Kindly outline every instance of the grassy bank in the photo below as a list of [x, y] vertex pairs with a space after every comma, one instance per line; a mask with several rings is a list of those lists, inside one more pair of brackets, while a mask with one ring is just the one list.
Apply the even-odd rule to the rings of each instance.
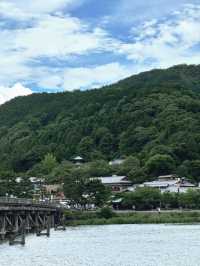
[[99, 217], [99, 213], [81, 212], [76, 212], [66, 213], [66, 221], [67, 225], [73, 226], [84, 225], [98, 225], [121, 224], [148, 224], [171, 223], [200, 223], [200, 212], [195, 211], [173, 212], [165, 212], [161, 213], [149, 212], [137, 212], [123, 213], [113, 214], [110, 218]]

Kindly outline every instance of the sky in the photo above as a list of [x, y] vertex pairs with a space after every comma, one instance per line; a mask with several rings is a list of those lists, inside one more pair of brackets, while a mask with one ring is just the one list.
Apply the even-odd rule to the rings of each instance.
[[36, 92], [55, 92], [92, 89], [116, 82], [121, 79], [137, 73], [155, 68], [165, 68], [179, 64], [200, 64], [200, 0], [103, 0], [99, 1], [93, 0], [0, 0], [0, 104], [5, 102], [17, 96], [26, 95]]

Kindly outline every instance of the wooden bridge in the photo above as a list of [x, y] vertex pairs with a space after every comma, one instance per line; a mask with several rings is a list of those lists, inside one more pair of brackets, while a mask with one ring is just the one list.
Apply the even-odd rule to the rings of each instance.
[[56, 231], [57, 230], [65, 230], [65, 226], [64, 211], [63, 207], [59, 203], [49, 201], [45, 202], [37, 201], [29, 199], [2, 198], [1, 198], [0, 199], [0, 240], [3, 241], [8, 239], [10, 245], [19, 244], [25, 245], [25, 237], [27, 233], [36, 233], [37, 236], [46, 235], [48, 238], [50, 235], [50, 229], [54, 227]]

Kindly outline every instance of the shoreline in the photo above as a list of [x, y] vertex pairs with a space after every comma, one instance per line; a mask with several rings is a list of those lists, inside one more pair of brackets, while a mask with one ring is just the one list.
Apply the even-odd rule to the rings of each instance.
[[70, 216], [66, 215], [66, 225], [69, 226], [92, 225], [100, 225], [123, 224], [200, 224], [200, 214], [199, 210], [191, 210], [189, 211], [175, 211], [159, 212], [161, 213], [151, 211], [139, 212], [113, 213], [113, 216], [108, 218], [98, 217], [98, 213], [80, 212]]

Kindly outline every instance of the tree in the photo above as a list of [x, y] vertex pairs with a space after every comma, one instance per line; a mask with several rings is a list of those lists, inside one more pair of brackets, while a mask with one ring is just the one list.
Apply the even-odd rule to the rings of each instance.
[[106, 207], [102, 208], [98, 213], [98, 216], [101, 218], [107, 219], [111, 218], [116, 215], [112, 209], [108, 207]]
[[101, 140], [106, 134], [110, 133], [109, 129], [106, 127], [100, 127], [100, 126], [96, 128], [93, 133], [94, 138], [96, 146], [98, 147], [100, 144]]
[[169, 155], [173, 157], [173, 153], [171, 148], [165, 145], [156, 145], [154, 144], [150, 152], [150, 155], [151, 157], [158, 154], [167, 155]]
[[130, 172], [129, 170], [127, 177], [135, 184], [140, 184], [146, 181], [147, 179], [148, 181], [148, 177], [143, 168], [134, 169], [134, 167]]
[[106, 156], [104, 155], [103, 154], [103, 153], [97, 150], [95, 150], [93, 151], [92, 152], [90, 156], [91, 160], [92, 161], [105, 160]]
[[87, 159], [90, 159], [90, 156], [92, 152], [94, 149], [94, 143], [92, 138], [88, 136], [86, 137], [84, 137], [80, 142], [78, 146], [78, 150], [77, 152], [82, 156]]
[[134, 154], [140, 151], [144, 146], [155, 138], [157, 133], [156, 130], [157, 129], [153, 127], [149, 127], [147, 128], [139, 126], [135, 128], [135, 126], [131, 125], [126, 132], [122, 133], [120, 139], [120, 148], [121, 154], [125, 154], [128, 155]]
[[200, 182], [200, 160], [194, 160], [190, 161], [190, 164], [188, 168], [189, 173], [197, 183]]
[[200, 207], [200, 192], [197, 190], [191, 190], [193, 189], [189, 190], [185, 193], [183, 193], [179, 194], [179, 205], [184, 208], [195, 209], [199, 209]]
[[99, 207], [103, 206], [108, 200], [110, 195], [110, 190], [103, 185], [100, 180], [96, 179], [92, 180], [89, 180], [86, 185], [86, 192], [88, 196], [87, 199], [87, 203], [92, 204]]
[[176, 172], [177, 175], [183, 177], [190, 177], [190, 172], [189, 174], [190, 168], [190, 161], [186, 161], [188, 160], [185, 161], [180, 165], [177, 167]]
[[147, 173], [153, 176], [158, 176], [164, 174], [169, 174], [173, 171], [175, 170], [175, 162], [173, 158], [169, 155], [162, 155], [158, 154], [153, 156], [147, 161], [146, 165], [145, 163], [145, 168], [147, 172]]
[[97, 206], [102, 206], [107, 200], [110, 194], [110, 191], [105, 187], [103, 185], [100, 181], [96, 179], [92, 179], [88, 178], [88, 176], [80, 174], [80, 172], [78, 171], [74, 171], [72, 175], [66, 176], [64, 182], [64, 193], [66, 198], [70, 200], [73, 205], [77, 204], [85, 208], [87, 204], [94, 204]]
[[101, 152], [107, 156], [108, 159], [109, 157], [112, 153], [114, 149], [114, 139], [113, 135], [109, 132], [107, 132], [100, 140], [99, 144], [99, 148]]
[[87, 202], [85, 195], [86, 188], [85, 187], [86, 181], [86, 177], [84, 176], [80, 176], [77, 172], [75, 175], [75, 173], [72, 175], [66, 176], [64, 180], [64, 193], [66, 198], [70, 201], [72, 205], [77, 205], [84, 206], [88, 203]]
[[16, 189], [16, 185], [17, 185], [16, 181], [16, 177], [14, 173], [11, 171], [1, 171], [0, 174], [0, 195], [1, 197], [5, 197], [6, 195], [10, 196], [11, 195], [15, 195]]
[[117, 174], [125, 175], [129, 175], [129, 172], [132, 171], [136, 171], [140, 169], [140, 162], [137, 157], [131, 156], [130, 156], [126, 158], [124, 162], [120, 165], [116, 167], [116, 166], [113, 168], [117, 168]]
[[178, 195], [179, 197], [178, 193], [177, 193], [166, 192], [162, 194], [162, 200], [161, 198], [162, 203], [162, 207], [165, 208], [178, 208], [179, 206], [178, 199]]
[[28, 177], [22, 177], [19, 182], [16, 182], [15, 190], [14, 195], [20, 198], [32, 198], [34, 190], [33, 184], [31, 182]]
[[110, 175], [112, 172], [112, 171], [107, 161], [101, 160], [97, 160], [99, 161], [95, 161], [88, 164], [88, 174], [92, 177], [97, 177]]
[[161, 193], [158, 189], [145, 187], [143, 188], [137, 188], [135, 192], [126, 193], [124, 196], [122, 203], [122, 204], [124, 207], [132, 209], [133, 204], [138, 210], [140, 210], [153, 209], [160, 206], [161, 202]]
[[68, 161], [63, 161], [54, 168], [48, 176], [48, 182], [53, 183], [62, 183], [64, 182], [64, 178], [65, 176], [69, 176], [73, 171], [75, 167], [74, 164]]
[[27, 123], [30, 129], [34, 131], [38, 130], [41, 125], [40, 120], [38, 118], [32, 117], [30, 116]]
[[57, 161], [54, 155], [50, 153], [49, 153], [47, 154], [46, 154], [42, 162], [40, 163], [42, 163], [42, 167], [45, 174], [50, 174], [53, 169], [57, 166]]

